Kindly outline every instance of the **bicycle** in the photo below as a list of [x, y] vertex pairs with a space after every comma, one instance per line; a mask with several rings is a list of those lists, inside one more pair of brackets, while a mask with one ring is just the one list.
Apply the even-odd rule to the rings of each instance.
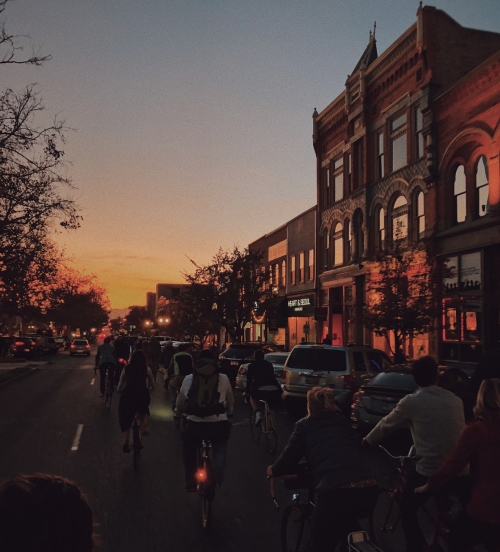
[[[298, 474], [280, 476], [279, 479], [283, 480], [285, 488], [296, 491], [292, 496], [292, 504], [289, 504], [285, 509], [282, 516], [280, 532], [280, 536], [282, 548], [282, 552], [306, 552], [310, 549], [312, 532], [311, 531], [311, 524], [312, 514], [314, 510], [314, 489], [311, 479], [309, 469], [307, 464], [299, 464]], [[271, 495], [276, 508], [279, 509], [279, 504], [276, 496], [275, 477], [270, 477]]]
[[142, 440], [140, 420], [140, 416], [139, 413], [135, 413], [131, 428], [132, 429], [131, 436], [131, 441], [129, 446], [133, 453], [133, 460], [134, 470], [137, 470], [139, 466], [139, 460], [142, 447], [143, 449]]
[[276, 450], [278, 441], [278, 437], [276, 429], [274, 415], [272, 414], [267, 401], [260, 399], [259, 402], [264, 404], [264, 414], [259, 425], [256, 425], [256, 413], [253, 409], [250, 402], [250, 427], [253, 440], [258, 444], [263, 433], [266, 437], [267, 447], [270, 453], [274, 453]]
[[[395, 469], [395, 484], [389, 489], [385, 488], [380, 490], [377, 503], [369, 519], [370, 529], [375, 544], [385, 544], [387, 532], [399, 533], [397, 539], [403, 539], [403, 533], [401, 525], [401, 499], [406, 482], [408, 466], [414, 463], [415, 457], [415, 447], [411, 447], [407, 455], [395, 456], [382, 446], [378, 446], [393, 459], [398, 461], [399, 465]], [[437, 551], [442, 550], [441, 542], [447, 543], [448, 537], [448, 531], [453, 518], [451, 511], [453, 505], [450, 497], [435, 493], [434, 498], [436, 512], [434, 514], [426, 503], [422, 505], [419, 510], [422, 523], [430, 525], [431, 533], [431, 539], [427, 546], [430, 551]]]
[[197, 454], [197, 469], [196, 473], [197, 489], [201, 499], [202, 511], [202, 525], [205, 530], [209, 530], [211, 526], [212, 508], [212, 503], [215, 497], [215, 481], [214, 470], [210, 452], [212, 447], [210, 441], [206, 440], [202, 440], [198, 445]]

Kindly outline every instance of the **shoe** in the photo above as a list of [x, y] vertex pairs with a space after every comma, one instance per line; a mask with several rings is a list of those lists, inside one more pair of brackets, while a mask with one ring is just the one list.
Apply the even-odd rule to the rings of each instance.
[[197, 490], [197, 484], [195, 483], [189, 483], [185, 485], [186, 492], [196, 492]]
[[126, 443], [123, 445], [123, 449], [122, 449], [124, 453], [130, 453], [130, 448], [128, 443]]
[[262, 415], [260, 411], [258, 411], [255, 416], [255, 426], [260, 426], [262, 422]]

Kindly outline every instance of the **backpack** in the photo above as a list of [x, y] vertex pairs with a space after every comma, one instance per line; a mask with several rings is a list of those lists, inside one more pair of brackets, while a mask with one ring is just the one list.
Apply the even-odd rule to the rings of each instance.
[[219, 368], [212, 362], [207, 361], [206, 363], [196, 366], [193, 371], [193, 378], [191, 386], [187, 394], [186, 409], [186, 414], [193, 415], [203, 418], [209, 416], [221, 414], [225, 412], [225, 406], [220, 402], [220, 393], [218, 392], [219, 374]]

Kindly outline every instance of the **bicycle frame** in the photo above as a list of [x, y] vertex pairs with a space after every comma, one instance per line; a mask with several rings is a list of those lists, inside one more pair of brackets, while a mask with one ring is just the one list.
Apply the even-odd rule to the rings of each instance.
[[212, 502], [215, 497], [215, 488], [214, 471], [211, 456], [210, 458], [211, 444], [209, 440], [202, 440], [198, 447], [197, 470], [195, 475], [202, 506], [202, 525], [205, 530], [209, 530], [211, 526], [211, 514]]

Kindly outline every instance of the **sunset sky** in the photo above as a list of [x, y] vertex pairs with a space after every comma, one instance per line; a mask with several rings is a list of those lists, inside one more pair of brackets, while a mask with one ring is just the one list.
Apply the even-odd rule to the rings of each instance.
[[[18, 90], [31, 83], [38, 83], [47, 111], [63, 118], [75, 130], [67, 133], [66, 158], [76, 191], [72, 193], [84, 219], [79, 230], [56, 237], [76, 268], [95, 274], [106, 288], [114, 309], [145, 303], [146, 292], [155, 290], [156, 282], [183, 283], [182, 272], [192, 270], [189, 258], [206, 265], [219, 248], [229, 249], [236, 245], [242, 248], [315, 204], [315, 156], [312, 145], [312, 110], [322, 111], [343, 89], [345, 82], [366, 46], [375, 21], [379, 55], [415, 21], [418, 2], [404, 0], [15, 0], [9, 2], [3, 15], [8, 31], [32, 37], [28, 44], [53, 58], [42, 67], [2, 66], [0, 85]], [[500, 32], [499, 0], [438, 0], [430, 3], [446, 12], [464, 26]]]

